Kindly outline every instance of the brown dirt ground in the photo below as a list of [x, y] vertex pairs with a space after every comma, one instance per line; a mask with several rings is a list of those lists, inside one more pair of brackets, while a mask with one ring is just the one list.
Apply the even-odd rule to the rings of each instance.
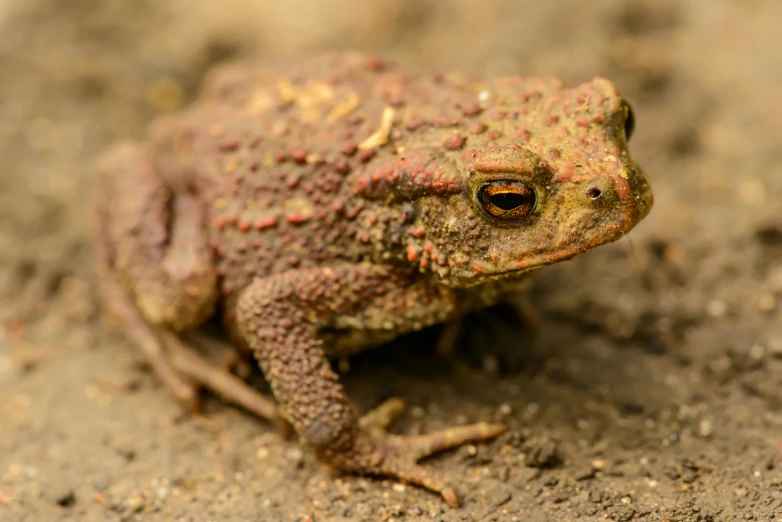
[[[468, 0], [272, 1], [140, 0], [0, 0], [0, 513], [0, 521], [98, 520], [287, 521], [429, 520], [436, 521], [693, 521], [770, 520], [782, 518], [782, 174], [782, 66], [779, 0]], [[395, 430], [411, 433], [465, 421], [504, 419], [512, 430], [493, 443], [449, 452], [426, 463], [455, 477], [466, 497], [464, 508], [450, 510], [435, 495], [388, 481], [332, 476], [294, 441], [283, 441], [265, 424], [210, 397], [203, 420], [185, 415], [151, 376], [127, 341], [99, 319], [89, 241], [90, 161], [114, 139], [139, 135], [151, 117], [187, 102], [211, 63], [236, 56], [268, 57], [335, 47], [350, 47], [379, 52], [419, 69], [454, 69], [479, 74], [555, 75], [572, 84], [600, 73], [614, 80], [635, 108], [639, 124], [631, 148], [652, 179], [657, 206], [628, 239], [543, 271], [532, 297], [544, 320], [535, 340], [496, 311], [473, 318], [458, 355], [446, 362], [431, 353], [434, 330], [354, 358], [344, 380], [359, 408], [368, 409], [392, 394], [404, 396], [412, 408]]]

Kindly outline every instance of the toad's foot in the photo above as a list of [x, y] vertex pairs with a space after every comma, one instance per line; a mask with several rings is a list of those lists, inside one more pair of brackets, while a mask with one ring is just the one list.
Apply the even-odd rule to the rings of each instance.
[[318, 451], [319, 457], [339, 469], [353, 473], [371, 475], [390, 476], [406, 482], [424, 487], [441, 495], [449, 506], [456, 507], [461, 503], [455, 488], [451, 486], [445, 477], [418, 464], [419, 460], [438, 452], [472, 442], [484, 441], [496, 437], [505, 431], [506, 427], [500, 424], [477, 423], [469, 425], [449, 428], [443, 430], [415, 436], [407, 436], [390, 434], [379, 428], [372, 428], [359, 433], [352, 448], [346, 451], [335, 453], [328, 449]]
[[287, 423], [278, 413], [276, 403], [262, 395], [226, 369], [231, 361], [225, 360], [226, 364], [218, 364], [202, 356], [193, 348], [165, 329], [156, 327], [148, 323], [115, 281], [110, 274], [102, 273], [100, 286], [104, 301], [130, 339], [139, 347], [153, 371], [172, 394], [188, 411], [197, 412], [202, 409], [197, 387], [201, 386], [231, 402], [272, 423], [283, 433], [288, 433], [290, 429]]
[[[199, 385], [218, 395], [228, 402], [235, 404], [256, 415], [271, 422], [282, 435], [287, 436], [291, 431], [291, 427], [278, 412], [277, 406], [274, 401], [264, 396], [227, 370], [223, 366], [203, 357], [192, 347], [188, 345], [175, 335], [167, 331], [162, 334], [172, 366], [182, 374]], [[225, 362], [231, 365], [236, 361], [229, 357], [221, 357]]]
[[385, 401], [377, 407], [365, 413], [359, 420], [359, 426], [368, 429], [376, 429], [383, 430], [387, 429], [399, 419], [404, 412], [405, 408], [405, 403], [403, 399], [397, 397], [393, 397]]

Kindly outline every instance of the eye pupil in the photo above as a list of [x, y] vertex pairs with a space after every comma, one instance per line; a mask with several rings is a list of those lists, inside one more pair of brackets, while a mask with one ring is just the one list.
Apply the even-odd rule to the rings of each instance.
[[503, 193], [493, 194], [489, 196], [492, 203], [499, 208], [506, 211], [512, 210], [524, 204], [527, 198], [527, 197], [521, 194], [513, 192], [507, 192]]
[[477, 194], [478, 200], [485, 211], [496, 218], [507, 219], [519, 219], [525, 217], [534, 210], [537, 198], [534, 190], [527, 185], [516, 181], [503, 180], [489, 182], [481, 187]]

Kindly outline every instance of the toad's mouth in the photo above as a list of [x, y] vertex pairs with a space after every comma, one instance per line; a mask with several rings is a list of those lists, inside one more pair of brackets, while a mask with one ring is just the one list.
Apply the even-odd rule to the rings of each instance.
[[502, 279], [506, 279], [524, 275], [548, 265], [569, 260], [581, 253], [591, 249], [579, 249], [572, 251], [564, 251], [558, 254], [538, 255], [536, 259], [525, 260], [524, 265], [516, 268], [495, 272], [484, 273], [479, 277], [472, 278], [467, 282], [466, 287], [478, 285], [490, 281]]
[[497, 271], [484, 270], [480, 273], [473, 272], [460, 279], [458, 286], [469, 287], [501, 279], [509, 279], [516, 278], [545, 266], [570, 260], [580, 254], [585, 253], [597, 247], [614, 242], [625, 236], [635, 223], [627, 227], [617, 227], [612, 234], [604, 236], [599, 240], [591, 242], [575, 247], [556, 250], [542, 249], [536, 252], [530, 253], [518, 262], [515, 267]]

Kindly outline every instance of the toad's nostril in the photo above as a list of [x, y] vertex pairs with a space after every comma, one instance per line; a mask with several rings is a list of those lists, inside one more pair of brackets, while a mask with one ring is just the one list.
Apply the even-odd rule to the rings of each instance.
[[592, 199], [598, 199], [602, 194], [602, 192], [600, 188], [596, 187], [593, 187], [587, 190], [587, 192], [588, 197]]

